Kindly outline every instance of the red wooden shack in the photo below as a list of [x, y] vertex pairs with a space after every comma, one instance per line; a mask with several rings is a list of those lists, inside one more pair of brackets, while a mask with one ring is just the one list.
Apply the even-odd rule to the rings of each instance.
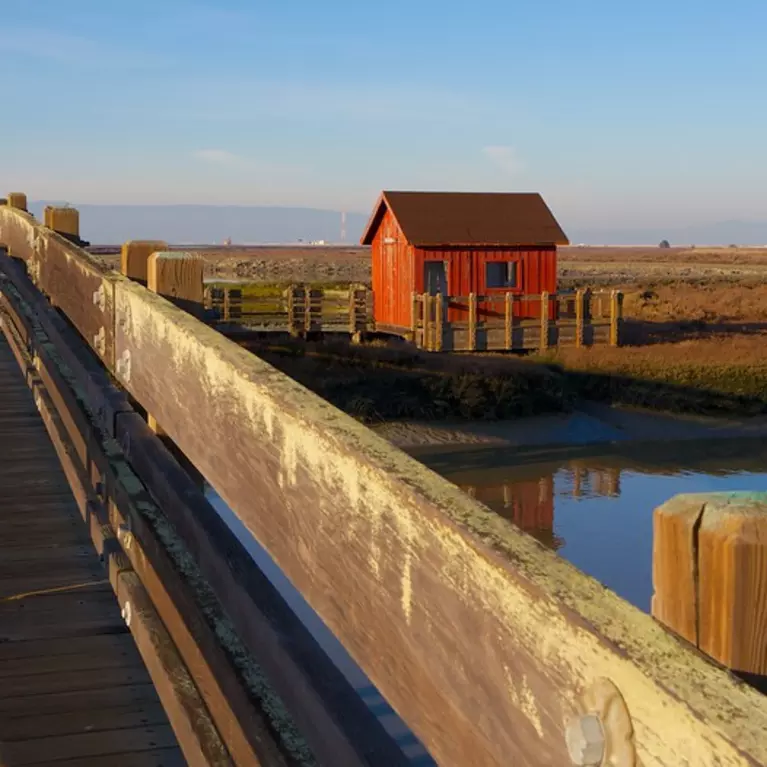
[[[378, 329], [395, 331], [412, 327], [413, 293], [463, 297], [473, 294], [483, 296], [498, 294], [539, 295], [544, 292], [555, 293], [557, 288], [557, 245], [568, 244], [568, 240], [541, 196], [536, 193], [384, 192], [380, 196], [360, 242], [372, 246], [372, 282], [374, 298], [374, 318]], [[519, 302], [517, 310], [523, 318], [540, 316], [540, 302]], [[448, 319], [459, 320], [464, 316], [465, 306], [451, 301]], [[480, 305], [480, 314], [492, 311]]]

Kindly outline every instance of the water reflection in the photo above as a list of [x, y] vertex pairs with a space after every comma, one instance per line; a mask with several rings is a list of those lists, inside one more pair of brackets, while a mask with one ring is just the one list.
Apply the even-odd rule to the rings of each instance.
[[418, 457], [474, 497], [643, 610], [649, 612], [652, 594], [652, 517], [655, 508], [679, 493], [737, 490], [767, 490], [767, 443], [760, 439], [706, 443], [668, 443], [518, 450], [512, 451], [473, 451]]

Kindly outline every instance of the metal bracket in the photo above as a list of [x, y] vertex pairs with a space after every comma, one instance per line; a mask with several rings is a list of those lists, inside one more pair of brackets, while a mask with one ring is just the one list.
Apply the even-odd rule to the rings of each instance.
[[106, 296], [103, 284], [97, 290], [93, 292], [93, 304], [99, 307], [99, 308], [103, 313], [106, 308]]
[[622, 695], [613, 682], [605, 678], [599, 678], [580, 695], [577, 701], [578, 715], [567, 725], [565, 734], [572, 765], [592, 765], [600, 767], [638, 767], [633, 726], [629, 712]]

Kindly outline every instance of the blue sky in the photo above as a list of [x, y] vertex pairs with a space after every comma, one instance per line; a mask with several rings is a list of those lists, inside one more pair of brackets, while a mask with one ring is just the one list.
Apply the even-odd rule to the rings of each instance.
[[0, 178], [5, 187], [26, 190], [30, 197], [85, 202], [130, 202], [301, 205], [366, 212], [381, 188], [541, 191], [566, 225], [602, 227], [687, 224], [730, 218], [767, 219], [767, 45], [767, 4], [764, 0], [690, 1], [550, 0], [453, 2], [449, 0], [289, 2], [146, 0], [118, 3], [105, 0], [38, 0], [4, 6], [0, 28], [3, 121], [0, 130]]

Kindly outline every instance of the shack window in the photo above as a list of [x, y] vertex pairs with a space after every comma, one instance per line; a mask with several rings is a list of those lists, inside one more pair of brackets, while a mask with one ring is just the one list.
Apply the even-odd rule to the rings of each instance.
[[518, 267], [519, 265], [517, 261], [509, 262], [486, 262], [486, 288], [514, 288], [518, 287], [519, 283]]

